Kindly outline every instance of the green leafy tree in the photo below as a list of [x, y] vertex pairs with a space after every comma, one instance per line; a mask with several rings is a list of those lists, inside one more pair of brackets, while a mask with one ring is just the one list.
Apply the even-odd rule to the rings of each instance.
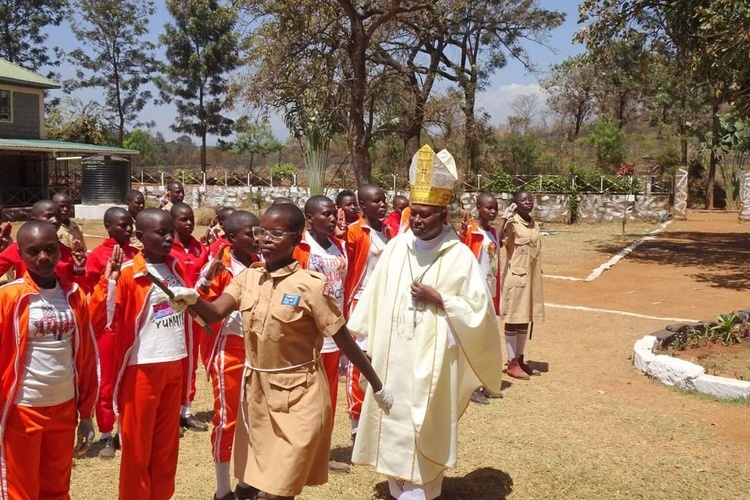
[[68, 5], [67, 0], [0, 0], [0, 56], [13, 63], [31, 70], [36, 70], [45, 65], [56, 65], [60, 63], [50, 58], [47, 45], [48, 35], [44, 30], [50, 26], [58, 26], [64, 18]]
[[80, 99], [64, 99], [61, 105], [51, 110], [46, 117], [46, 134], [48, 138], [62, 141], [101, 145], [113, 145], [112, 128], [104, 109], [97, 102], [89, 102], [84, 104]]
[[263, 156], [282, 150], [282, 145], [276, 138], [267, 119], [257, 120], [250, 120], [246, 116], [236, 122], [235, 127], [237, 131], [236, 139], [230, 150], [240, 155], [245, 154], [250, 154], [249, 172], [254, 173], [253, 168], [255, 154]]
[[230, 107], [227, 97], [228, 86], [226, 82], [228, 74], [237, 67], [239, 60], [237, 53], [236, 12], [233, 8], [221, 5], [217, 0], [167, 0], [167, 8], [173, 18], [173, 22], [166, 24], [164, 33], [158, 37], [165, 48], [167, 63], [164, 70], [164, 76], [156, 81], [162, 98], [167, 102], [174, 102], [178, 115], [171, 128], [175, 131], [199, 137], [201, 141], [201, 168], [204, 173], [207, 165], [206, 152], [206, 140], [208, 134], [224, 136], [231, 134], [233, 121], [222, 114]]
[[612, 170], [623, 162], [625, 153], [625, 148], [624, 143], [625, 135], [620, 126], [620, 121], [605, 115], [600, 117], [587, 136], [581, 138], [580, 142], [593, 148], [597, 161], [597, 165], [599, 168]]
[[116, 119], [118, 144], [123, 145], [126, 124], [135, 121], [139, 113], [152, 97], [151, 92], [141, 88], [153, 78], [158, 66], [153, 55], [154, 45], [142, 39], [148, 32], [148, 19], [154, 12], [154, 4], [149, 0], [79, 0], [69, 18], [71, 29], [82, 46], [67, 54], [69, 61], [77, 67], [76, 78], [65, 82], [66, 91], [82, 88], [106, 88], [105, 103]]
[[550, 95], [546, 104], [561, 117], [562, 122], [568, 129], [568, 140], [573, 141], [577, 138], [582, 127], [594, 110], [596, 100], [597, 70], [585, 56], [576, 56], [565, 60], [562, 64], [553, 65], [550, 75], [543, 81], [542, 86]]

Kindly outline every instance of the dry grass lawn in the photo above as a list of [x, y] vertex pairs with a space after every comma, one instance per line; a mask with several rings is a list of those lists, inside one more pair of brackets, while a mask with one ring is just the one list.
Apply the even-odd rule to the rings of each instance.
[[[640, 499], [729, 499], [750, 498], [750, 405], [729, 404], [666, 388], [640, 375], [632, 368], [630, 357], [634, 340], [665, 325], [663, 321], [548, 308], [546, 323], [537, 326], [527, 354], [548, 372], [529, 381], [509, 381], [503, 398], [487, 406], [471, 405], [461, 421], [458, 468], [447, 472], [443, 499]], [[544, 229], [554, 233], [544, 239], [544, 273], [583, 277], [609, 257], [597, 247], [624, 246], [657, 225], [629, 223], [624, 237], [619, 224], [614, 224], [563, 226], [545, 225]], [[615, 303], [604, 291], [620, 288], [625, 278], [633, 290], [639, 286], [632, 278], [656, 267], [668, 276], [688, 280], [685, 274], [650, 262], [634, 268], [627, 259], [601, 277], [595, 285], [545, 280], [548, 302], [580, 303], [584, 301], [602, 308], [627, 308], [627, 303]], [[176, 495], [178, 499], [212, 499], [214, 482], [208, 433], [187, 433], [181, 442]], [[354, 467], [349, 475], [332, 476], [325, 486], [306, 489], [299, 499], [315, 500], [388, 498], [383, 477], [364, 467]], [[119, 455], [109, 463], [95, 458], [76, 460], [71, 496], [80, 499], [103, 499], [116, 497]], [[698, 285], [701, 301], [690, 306], [697, 317], [711, 317], [715, 303], [733, 307], [748, 306], [745, 292]], [[348, 427], [341, 397], [333, 439], [333, 457], [343, 461], [350, 455]], [[648, 292], [660, 301], [663, 315], [685, 313], [666, 299], [676, 293], [664, 279]], [[208, 421], [212, 401], [209, 384], [201, 376], [194, 409]], [[88, 221], [83, 227], [86, 234], [101, 234]]]

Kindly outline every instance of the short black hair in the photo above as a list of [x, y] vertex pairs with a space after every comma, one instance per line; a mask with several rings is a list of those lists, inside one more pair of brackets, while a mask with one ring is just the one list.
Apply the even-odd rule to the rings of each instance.
[[145, 197], [142, 192], [138, 191], [140, 190], [131, 189], [126, 193], [125, 197], [125, 201], [128, 202], [135, 200], [138, 196], [142, 197], [146, 198]]
[[287, 222], [287, 229], [291, 232], [296, 233], [300, 233], [304, 230], [306, 221], [303, 212], [296, 205], [286, 203], [284, 204], [273, 205], [267, 209], [264, 215], [275, 216], [279, 215], [285, 217]]
[[222, 207], [217, 210], [216, 211], [217, 219], [220, 221], [225, 222], [230, 215], [236, 211], [237, 210], [233, 207]]
[[286, 203], [293, 204], [293, 202], [290, 198], [284, 197], [277, 197], [273, 199], [272, 205], [284, 204]]
[[176, 202], [178, 203], [174, 203], [170, 209], [170, 214], [173, 218], [177, 216], [175, 214], [181, 211], [188, 209], [192, 213], [193, 211], [191, 206], [183, 202]]
[[520, 190], [516, 192], [515, 192], [512, 197], [512, 201], [515, 203], [517, 203], [521, 195], [526, 194], [527, 194], [530, 196], [531, 196], [529, 192], [526, 190]]
[[306, 215], [310, 215], [317, 211], [318, 208], [324, 203], [334, 203], [331, 199], [323, 195], [315, 195], [308, 199], [304, 207], [304, 212]]
[[336, 206], [340, 207], [342, 202], [345, 197], [354, 197], [356, 202], [356, 195], [353, 191], [348, 189], [344, 189], [337, 194], [335, 202]]
[[167, 182], [167, 191], [172, 191], [177, 188], [182, 187], [184, 189], [183, 185], [180, 181], [174, 180]]
[[248, 211], [242, 210], [236, 210], [229, 215], [226, 219], [224, 229], [227, 234], [237, 234], [243, 227], [250, 226], [258, 226], [259, 222], [258, 217], [254, 214]]
[[44, 212], [49, 208], [58, 209], [57, 204], [51, 200], [47, 199], [45, 200], [40, 200], [35, 203], [30, 210], [29, 214], [29, 218], [35, 218]]
[[155, 208], [147, 208], [138, 213], [135, 221], [137, 230], [143, 230], [143, 225], [148, 221], [156, 220], [160, 219], [164, 217], [172, 219], [169, 213], [161, 209]]
[[56, 199], [63, 198], [67, 199], [68, 202], [71, 202], [71, 198], [67, 193], [63, 192], [57, 192], [59, 193], [55, 193], [52, 197], [52, 201], [57, 203]]
[[496, 201], [497, 198], [492, 194], [487, 192], [480, 192], [476, 197], [476, 205], [479, 206], [481, 202], [488, 201]]
[[125, 209], [121, 207], [111, 207], [105, 211], [103, 218], [103, 223], [106, 224], [112, 223], [115, 219], [119, 217], [124, 216], [130, 217], [130, 213]]
[[402, 195], [397, 195], [393, 198], [392, 202], [394, 205], [398, 202], [406, 202], [408, 205], [409, 201], [408, 198]]
[[368, 195], [372, 195], [376, 191], [384, 191], [380, 186], [373, 184], [366, 184], [361, 186], [357, 192], [357, 201], [362, 204], [362, 199], [363, 195], [367, 194]]
[[19, 244], [19, 249], [21, 240], [25, 238], [28, 233], [35, 232], [51, 230], [57, 239], [57, 234], [54, 226], [47, 221], [39, 220], [29, 220], [23, 224], [17, 232], [16, 239]]

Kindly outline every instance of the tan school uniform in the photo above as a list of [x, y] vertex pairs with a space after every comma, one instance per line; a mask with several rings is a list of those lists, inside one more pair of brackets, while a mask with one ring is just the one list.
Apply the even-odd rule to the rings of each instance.
[[77, 239], [80, 241], [83, 247], [84, 251], [86, 251], [86, 246], [83, 234], [78, 224], [71, 220], [68, 227], [61, 223], [61, 225], [57, 232], [60, 242], [69, 248], [73, 249], [73, 242]]
[[506, 249], [506, 261], [503, 274], [503, 289], [502, 294], [501, 317], [505, 323], [518, 324], [544, 321], [544, 304], [542, 282], [541, 247], [540, 228], [533, 219], [527, 223], [520, 215], [516, 214], [506, 224], [503, 239], [503, 245]]
[[224, 291], [234, 297], [242, 316], [247, 362], [244, 399], [242, 403], [244, 422], [238, 421], [234, 451], [235, 476], [266, 493], [282, 496], [297, 496], [305, 485], [322, 485], [327, 481], [332, 425], [329, 390], [319, 353], [325, 336], [333, 336], [345, 323], [333, 297], [324, 296], [325, 276], [305, 270], [296, 261], [285, 267], [269, 273], [260, 262], [237, 276]]

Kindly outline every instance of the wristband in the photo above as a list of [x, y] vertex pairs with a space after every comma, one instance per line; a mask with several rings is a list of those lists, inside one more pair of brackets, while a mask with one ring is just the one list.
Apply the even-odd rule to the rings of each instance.
[[210, 279], [209, 281], [206, 277], [201, 277], [198, 283], [201, 287], [210, 288], [211, 283]]

